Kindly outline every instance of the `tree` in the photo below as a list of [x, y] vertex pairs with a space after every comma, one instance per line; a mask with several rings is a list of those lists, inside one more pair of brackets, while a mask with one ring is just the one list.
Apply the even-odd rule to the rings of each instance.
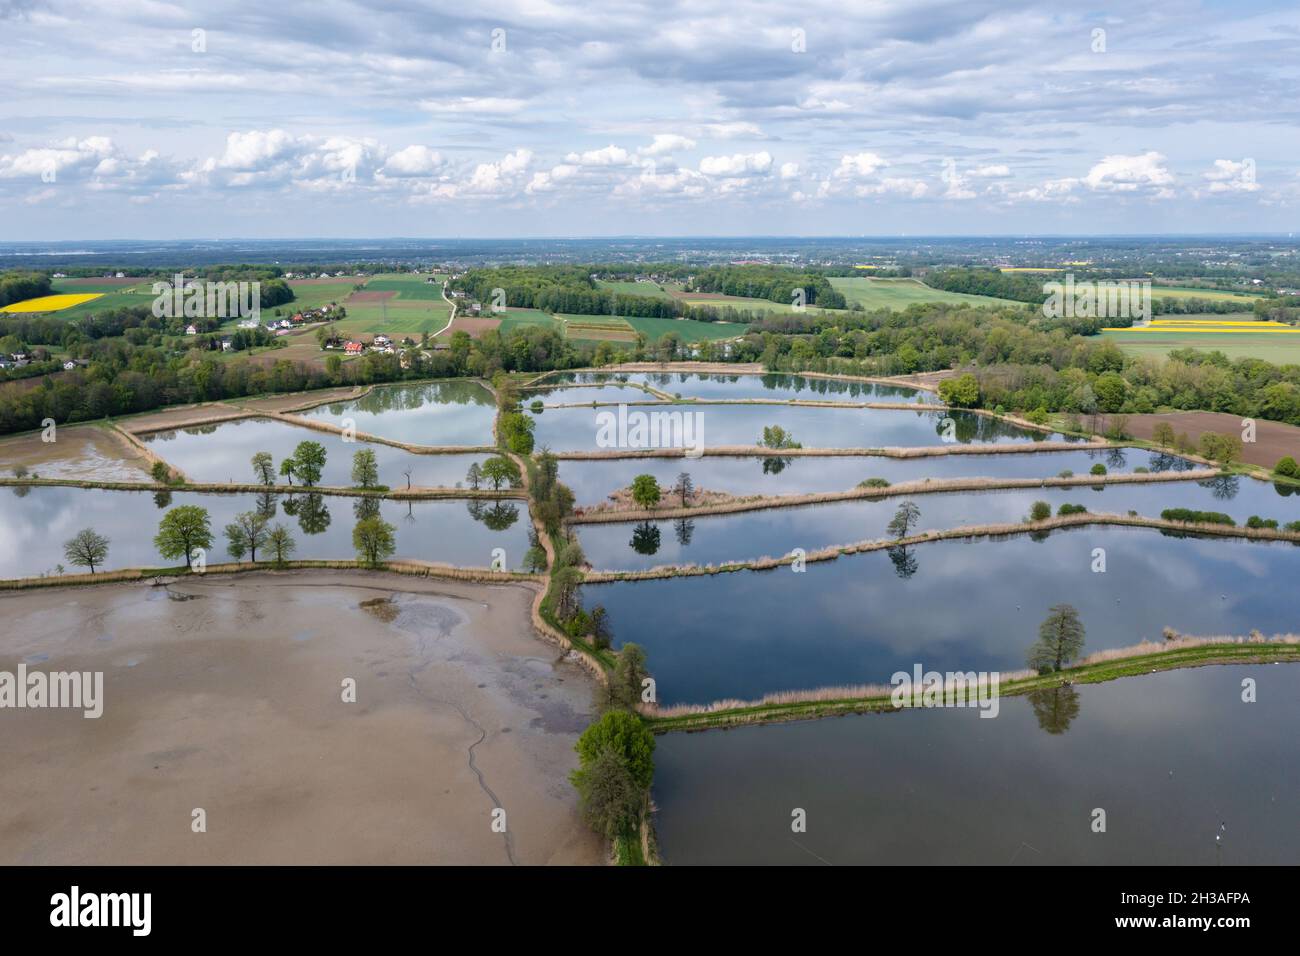
[[1085, 632], [1077, 610], [1070, 604], [1059, 604], [1049, 608], [1049, 613], [1039, 627], [1039, 639], [1031, 649], [1028, 658], [1028, 665], [1041, 674], [1058, 671], [1077, 657], [1084, 644]]
[[495, 456], [490, 458], [482, 465], [481, 472], [482, 478], [492, 483], [494, 491], [499, 491], [502, 484], [512, 482], [519, 477], [518, 468], [512, 460], [504, 456]]
[[607, 612], [603, 605], [595, 605], [589, 615], [589, 631], [593, 645], [598, 649], [610, 648], [612, 641], [612, 633]]
[[889, 523], [887, 530], [894, 538], [902, 538], [907, 537], [911, 529], [919, 519], [920, 515], [919, 507], [912, 501], [906, 500], [899, 507], [894, 517]]
[[395, 536], [396, 528], [376, 515], [359, 520], [353, 529], [353, 544], [361, 561], [371, 566], [375, 566], [392, 555], [396, 549]]
[[375, 488], [378, 484], [378, 468], [375, 452], [370, 449], [361, 449], [354, 454], [351, 475], [354, 484], [366, 489]]
[[293, 473], [297, 475], [302, 483], [309, 487], [315, 485], [320, 479], [326, 460], [326, 450], [320, 443], [313, 441], [303, 441], [297, 445], [293, 457]]
[[155, 461], [151, 467], [150, 472], [155, 481], [162, 484], [170, 484], [172, 481], [172, 472], [165, 462], [161, 461]]
[[273, 555], [276, 565], [283, 565], [290, 554], [296, 550], [296, 544], [288, 528], [278, 523], [267, 532], [266, 545]]
[[474, 462], [470, 466], [467, 472], [466, 480], [472, 490], [478, 490], [483, 478], [482, 469], [478, 463]]
[[1175, 432], [1171, 424], [1163, 421], [1157, 423], [1153, 430], [1153, 438], [1159, 445], [1162, 449], [1170, 447], [1174, 444], [1176, 439]]
[[661, 490], [655, 477], [649, 474], [642, 474], [634, 477], [631, 487], [633, 501], [643, 508], [652, 508], [659, 503], [661, 496]]
[[643, 681], [647, 675], [645, 651], [636, 643], [626, 643], [621, 650], [610, 683], [610, 701], [616, 706], [632, 711], [640, 701]]
[[683, 472], [678, 475], [676, 483], [674, 487], [674, 491], [679, 497], [681, 502], [681, 506], [685, 507], [689, 504], [689, 500], [694, 493], [694, 486], [690, 473]]
[[256, 478], [265, 486], [272, 486], [275, 482], [275, 470], [272, 455], [267, 452], [258, 452], [250, 459]]
[[1213, 461], [1219, 462], [1222, 466], [1227, 467], [1234, 461], [1240, 460], [1243, 449], [1243, 444], [1239, 436], [1206, 432], [1201, 434], [1199, 441], [1199, 449], [1202, 456]]
[[294, 465], [294, 461], [292, 456], [282, 461], [279, 470], [279, 474], [288, 480], [289, 485], [293, 485]]
[[1292, 456], [1285, 456], [1276, 463], [1274, 470], [1275, 474], [1284, 477], [1289, 477], [1293, 478], [1300, 477], [1300, 466]]
[[251, 511], [237, 514], [233, 522], [225, 526], [224, 533], [227, 539], [227, 551], [239, 562], [245, 553], [249, 553], [251, 562], [256, 563], [256, 550], [268, 542], [267, 518], [259, 512]]
[[943, 380], [939, 385], [939, 395], [942, 402], [949, 406], [966, 408], [975, 407], [980, 403], [980, 383], [972, 373], [966, 373], [956, 378]]
[[638, 789], [625, 763], [613, 749], [603, 749], [571, 774], [571, 782], [578, 792], [581, 812], [592, 829], [609, 840], [633, 836], [639, 824], [641, 812], [645, 800], [644, 791]]
[[762, 447], [774, 449], [795, 449], [803, 447], [794, 440], [792, 435], [779, 425], [774, 426], [765, 426], [758, 444]]
[[65, 543], [63, 547], [66, 559], [73, 565], [89, 567], [90, 573], [94, 574], [96, 565], [104, 565], [109, 549], [109, 539], [99, 534], [89, 527], [80, 531]]
[[1035, 522], [1044, 520], [1051, 517], [1052, 511], [1050, 503], [1041, 500], [1034, 502], [1030, 509], [1029, 520]]
[[210, 525], [210, 516], [206, 509], [192, 505], [183, 505], [173, 508], [165, 513], [154, 540], [155, 546], [162, 556], [171, 560], [185, 556], [187, 570], [192, 569], [192, 558], [195, 550], [211, 548], [213, 540]]

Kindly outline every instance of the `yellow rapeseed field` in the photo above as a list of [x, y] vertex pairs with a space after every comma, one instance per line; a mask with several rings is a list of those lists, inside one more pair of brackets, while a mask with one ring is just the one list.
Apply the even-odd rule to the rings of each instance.
[[88, 293], [86, 294], [59, 294], [29, 299], [0, 308], [0, 312], [9, 313], [21, 313], [54, 312], [84, 303], [101, 297], [103, 293]]

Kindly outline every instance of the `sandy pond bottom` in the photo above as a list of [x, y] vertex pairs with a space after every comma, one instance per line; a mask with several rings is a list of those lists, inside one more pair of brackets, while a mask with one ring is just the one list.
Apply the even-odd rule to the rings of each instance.
[[[0, 714], [0, 864], [415, 864], [602, 863], [602, 847], [581, 823], [567, 775], [577, 761], [572, 744], [590, 718], [591, 680], [533, 634], [527, 613], [533, 592], [524, 586], [424, 581], [377, 573], [291, 572], [185, 579], [167, 588], [136, 584], [15, 592], [0, 596], [6, 626], [0, 639], [0, 669], [104, 671], [104, 710], [97, 720], [72, 710], [6, 710]], [[207, 833], [191, 832], [193, 808], [206, 810]], [[507, 835], [492, 832], [493, 809], [506, 810]], [[344, 678], [356, 679], [356, 703], [341, 701]]]

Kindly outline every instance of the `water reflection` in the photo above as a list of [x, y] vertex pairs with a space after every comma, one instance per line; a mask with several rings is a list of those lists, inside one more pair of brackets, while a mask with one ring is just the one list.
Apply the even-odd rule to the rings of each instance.
[[648, 555], [653, 555], [657, 553], [660, 547], [661, 533], [657, 525], [649, 522], [641, 522], [634, 527], [630, 545], [637, 554]]
[[480, 522], [493, 531], [500, 531], [510, 528], [519, 518], [520, 514], [519, 507], [512, 502], [502, 501], [496, 501], [490, 504], [475, 498], [467, 503], [468, 512], [475, 520]]
[[1070, 685], [1061, 685], [1056, 687], [1031, 692], [1027, 696], [1039, 727], [1049, 734], [1058, 735], [1065, 733], [1080, 711], [1080, 697], [1076, 689]]

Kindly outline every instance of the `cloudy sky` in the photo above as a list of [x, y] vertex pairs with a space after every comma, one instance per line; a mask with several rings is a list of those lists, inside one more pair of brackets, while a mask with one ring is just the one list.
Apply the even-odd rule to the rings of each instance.
[[763, 234], [818, 235], [1224, 232], [1290, 232], [1300, 223], [1300, 4], [1169, 0], [1090, 4], [1029, 0], [814, 0], [797, 4], [735, 0], [417, 2], [413, 0], [113, 0], [0, 0], [0, 239]]

